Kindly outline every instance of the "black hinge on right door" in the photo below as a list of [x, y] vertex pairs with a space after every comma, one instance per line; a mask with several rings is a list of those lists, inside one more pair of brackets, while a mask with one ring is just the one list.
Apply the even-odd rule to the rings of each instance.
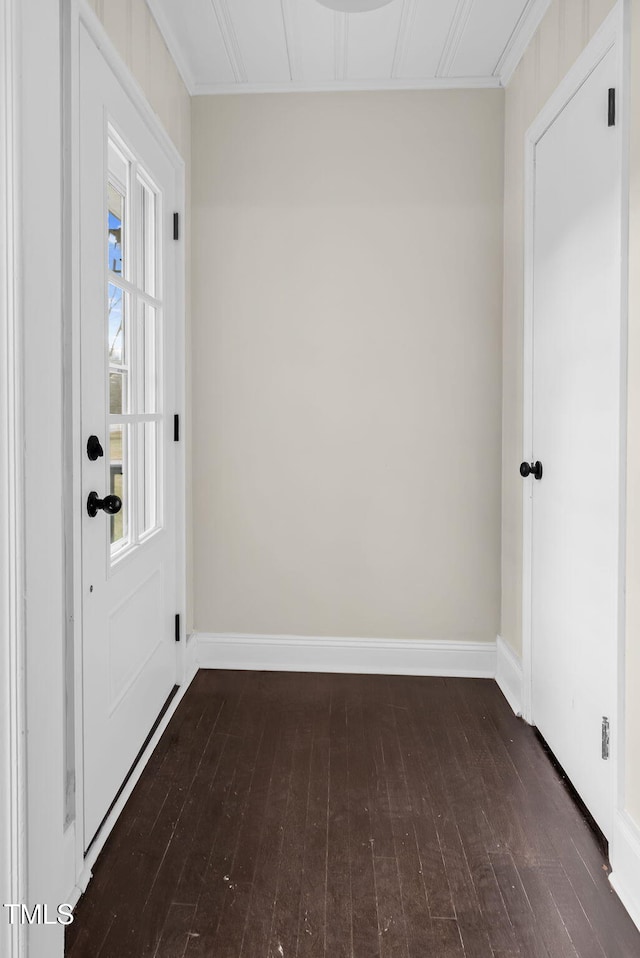
[[179, 238], [179, 213], [174, 211], [173, 218], [173, 238], [176, 242]]
[[603, 716], [602, 721], [602, 730], [601, 753], [603, 760], [608, 760], [610, 756], [610, 722], [608, 717]]
[[175, 614], [175, 642], [180, 642], [181, 638], [181, 633], [180, 614]]
[[616, 92], [615, 88], [609, 88], [608, 93], [608, 126], [611, 127], [615, 126], [616, 122]]

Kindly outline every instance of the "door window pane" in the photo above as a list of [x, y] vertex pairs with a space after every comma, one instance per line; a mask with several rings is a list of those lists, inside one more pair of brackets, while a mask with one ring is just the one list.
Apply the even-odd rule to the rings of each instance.
[[139, 179], [141, 218], [141, 287], [148, 295], [156, 296], [156, 257], [157, 253], [156, 230], [156, 210], [157, 200], [156, 193], [143, 181]]
[[121, 424], [115, 424], [110, 427], [109, 457], [110, 479], [110, 493], [119, 496], [122, 501], [122, 508], [119, 513], [110, 517], [110, 538], [112, 554], [127, 545], [129, 524], [128, 489], [128, 426]]
[[157, 422], [148, 422], [140, 424], [139, 442], [140, 456], [140, 467], [142, 482], [142, 499], [140, 511], [140, 533], [144, 534], [154, 529], [158, 522], [158, 473]]
[[108, 360], [110, 365], [123, 365], [126, 361], [126, 332], [125, 323], [126, 297], [122, 290], [110, 282], [108, 288]]
[[111, 137], [108, 144], [107, 218], [108, 242], [108, 268], [110, 272], [129, 278], [128, 224], [128, 186], [130, 178], [130, 162]]
[[157, 309], [143, 302], [142, 306], [141, 325], [140, 359], [141, 411], [148, 413], [156, 413], [158, 408], [157, 397], [158, 348], [157, 329]]
[[120, 415], [128, 411], [128, 377], [126, 371], [121, 370], [117, 371], [110, 371], [109, 378], [110, 407], [109, 410], [111, 414]]
[[114, 184], [108, 183], [108, 269], [117, 274], [122, 274], [124, 239], [124, 217], [125, 197]]

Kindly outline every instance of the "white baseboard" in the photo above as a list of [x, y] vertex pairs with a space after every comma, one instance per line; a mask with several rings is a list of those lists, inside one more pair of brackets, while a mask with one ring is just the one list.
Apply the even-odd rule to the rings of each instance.
[[186, 636], [183, 664], [183, 670], [184, 681], [187, 686], [190, 684], [198, 670], [197, 655], [197, 643], [195, 634], [191, 633]]
[[497, 683], [516, 716], [522, 716], [522, 692], [523, 676], [521, 660], [513, 650], [499, 635], [496, 641], [497, 660], [495, 677]]
[[155, 749], [182, 699], [196, 675], [199, 667], [194, 662], [190, 663], [188, 672], [157, 727], [144, 752], [138, 762], [125, 787], [110, 812], [84, 859], [84, 866], [77, 878], [70, 894], [66, 897], [65, 902], [75, 907], [79, 899], [86, 889], [92, 876], [92, 869], [104, 845]]
[[197, 663], [202, 668], [238, 670], [321, 672], [494, 678], [496, 667], [496, 642], [377, 639], [241, 634], [195, 633], [191, 640], [197, 642]]
[[612, 871], [610, 877], [610, 882], [627, 911], [636, 925], [640, 930], [640, 828], [626, 812], [617, 812], [615, 817], [613, 838], [610, 848]]

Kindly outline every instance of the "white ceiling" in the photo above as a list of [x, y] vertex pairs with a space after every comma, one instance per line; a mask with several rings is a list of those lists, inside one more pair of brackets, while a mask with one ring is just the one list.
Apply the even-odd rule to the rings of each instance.
[[313, 0], [147, 0], [191, 94], [372, 89], [423, 89], [455, 87], [498, 87], [507, 83], [549, 5], [550, 0], [396, 0], [372, 12], [347, 15], [333, 12]]

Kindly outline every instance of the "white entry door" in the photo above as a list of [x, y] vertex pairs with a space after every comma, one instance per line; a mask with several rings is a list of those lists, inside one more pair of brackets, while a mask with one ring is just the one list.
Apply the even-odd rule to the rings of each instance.
[[532, 497], [532, 718], [605, 835], [611, 835], [613, 787], [612, 763], [603, 752], [603, 720], [615, 728], [619, 569], [621, 314], [619, 126], [609, 124], [609, 91], [617, 82], [616, 51], [611, 48], [538, 142], [535, 151], [533, 282], [533, 437], [530, 460], [542, 463], [542, 478], [523, 478]]
[[175, 338], [176, 272], [173, 232], [177, 172], [89, 35], [80, 30], [80, 177], [82, 505], [83, 619], [84, 843], [88, 847], [119, 791], [176, 682], [175, 617], [177, 606], [176, 450], [173, 433], [176, 402]]

